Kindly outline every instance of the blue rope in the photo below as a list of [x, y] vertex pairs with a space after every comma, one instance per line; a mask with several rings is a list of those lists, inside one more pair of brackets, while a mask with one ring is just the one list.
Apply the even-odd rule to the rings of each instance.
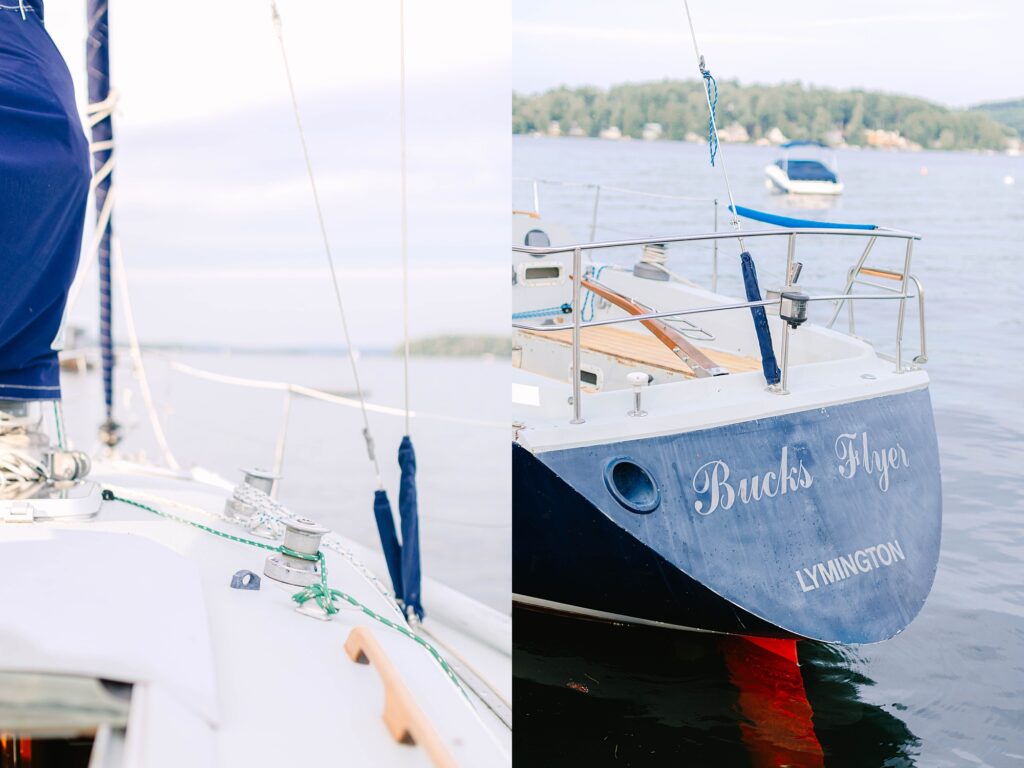
[[715, 125], [715, 115], [718, 97], [718, 88], [715, 79], [708, 69], [701, 69], [704, 78], [709, 104], [710, 102], [709, 127], [709, 140], [710, 162], [712, 168], [715, 163], [715, 159], [718, 149], [718, 142], [717, 133]]
[[[582, 322], [589, 322], [594, 319], [595, 307], [595, 294], [588, 289], [582, 305], [581, 316]], [[592, 266], [588, 271], [588, 277], [599, 281], [602, 272], [609, 265], [599, 265], [596, 269]]]
[[514, 320], [528, 319], [563, 314], [570, 314], [572, 310], [571, 304], [566, 303], [559, 306], [542, 309], [513, 313], [512, 318]]

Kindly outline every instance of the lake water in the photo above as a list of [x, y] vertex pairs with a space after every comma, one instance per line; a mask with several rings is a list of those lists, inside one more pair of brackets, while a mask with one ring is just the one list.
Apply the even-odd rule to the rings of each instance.
[[[808, 713], [787, 670], [730, 642], [699, 635], [603, 626], [515, 610], [516, 756], [525, 765], [822, 765], [805, 743], [816, 738], [827, 766], [1024, 766], [1024, 470], [1023, 324], [1019, 303], [1024, 288], [1020, 244], [1024, 238], [1024, 158], [955, 153], [839, 151], [840, 174], [847, 192], [827, 208], [798, 208], [765, 190], [762, 170], [778, 153], [766, 147], [722, 146], [738, 204], [796, 216], [878, 224], [922, 233], [912, 269], [926, 287], [929, 370], [942, 464], [944, 515], [942, 550], [934, 588], [922, 612], [904, 633], [880, 645], [853, 648], [801, 643], [799, 653]], [[702, 145], [517, 137], [513, 146], [515, 176], [595, 183], [655, 192], [726, 199], [720, 170], [709, 168], [707, 148]], [[710, 203], [681, 204], [602, 191], [597, 239], [712, 230], [714, 209]], [[540, 189], [542, 215], [572, 227], [581, 241], [590, 235], [593, 196], [582, 189]], [[833, 291], [858, 253], [839, 253], [822, 245], [796, 254], [806, 263], [802, 285]], [[703, 282], [710, 275], [710, 252], [695, 249], [669, 265]], [[857, 317], [858, 331], [885, 344], [893, 336], [891, 315]], [[736, 295], [740, 287], [734, 253], [722, 248], [720, 290]], [[773, 282], [769, 247], [757, 244], [758, 268]], [[515, 184], [514, 206], [532, 208], [531, 186]], [[900, 266], [902, 253], [877, 250], [871, 262]], [[916, 351], [917, 314], [911, 313], [906, 345]]]

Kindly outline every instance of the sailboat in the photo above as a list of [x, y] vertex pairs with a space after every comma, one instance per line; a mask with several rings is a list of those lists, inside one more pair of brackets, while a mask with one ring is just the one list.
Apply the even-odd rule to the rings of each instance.
[[[573, 180], [577, 188], [595, 190], [590, 225], [590, 239], [572, 235], [567, 223], [542, 217], [534, 183], [534, 206], [512, 212], [513, 360], [513, 601], [524, 607], [602, 621], [767, 638], [858, 644], [882, 642], [902, 632], [922, 609], [935, 577], [941, 536], [942, 499], [937, 441], [929, 391], [923, 289], [911, 270], [918, 234], [873, 223], [809, 221], [737, 205], [720, 155], [732, 222], [728, 231], [662, 232], [611, 240], [594, 239], [601, 185]], [[827, 292], [804, 290], [799, 281], [806, 263], [822, 274], [821, 257], [844, 248], [854, 256]], [[895, 304], [895, 321], [884, 338], [865, 339], [853, 318]], [[709, 157], [715, 166], [717, 86], [693, 39], [710, 111]], [[741, 297], [717, 290], [723, 257], [743, 284]], [[698, 283], [693, 261], [700, 251], [713, 253], [710, 286]], [[920, 339], [916, 354], [905, 348], [906, 318], [917, 309]], [[757, 267], [783, 276], [762, 290]]]
[[[253, 468], [230, 480], [202, 467], [183, 469], [171, 459], [163, 466], [128, 459], [117, 452], [126, 428], [118, 423], [113, 397], [114, 345], [111, 330], [112, 285], [119, 282], [121, 258], [113, 228], [113, 97], [110, 89], [108, 15], [106, 0], [89, 0], [89, 93], [97, 232], [92, 244], [100, 270], [101, 347], [106, 417], [99, 433], [105, 448], [94, 456], [72, 448], [66, 435], [59, 389], [43, 399], [1, 393], [0, 436], [0, 665], [0, 759], [5, 765], [176, 766], [315, 764], [328, 760], [355, 765], [507, 765], [511, 763], [510, 618], [420, 574], [414, 452], [408, 436], [398, 449], [403, 471], [397, 527], [384, 487], [365, 506], [380, 527], [383, 554], [371, 552], [299, 512], [288, 509], [276, 498], [277, 472]], [[0, 22], [37, 44], [48, 44], [39, 0], [26, 0], [17, 8], [0, 10]], [[152, 405], [127, 303], [131, 347], [143, 397]], [[47, 339], [40, 352], [45, 376], [55, 375], [57, 356]], [[329, 403], [346, 398], [305, 387], [304, 394]], [[167, 447], [155, 409], [149, 408], [157, 443]], [[72, 193], [88, 191], [86, 169]], [[47, 317], [59, 320], [64, 298]], [[373, 409], [359, 393], [362, 415]], [[375, 464], [368, 420], [364, 432]]]

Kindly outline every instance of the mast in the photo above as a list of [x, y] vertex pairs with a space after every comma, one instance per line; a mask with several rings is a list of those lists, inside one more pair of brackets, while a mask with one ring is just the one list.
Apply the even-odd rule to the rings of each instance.
[[89, 123], [91, 130], [91, 151], [93, 156], [94, 186], [97, 232], [99, 243], [97, 253], [100, 297], [100, 343], [104, 385], [105, 421], [100, 428], [100, 438], [107, 446], [112, 447], [119, 441], [118, 426], [113, 417], [113, 371], [114, 359], [111, 329], [111, 244], [113, 232], [112, 221], [113, 139], [112, 116], [113, 106], [110, 85], [108, 25], [108, 0], [87, 0], [88, 32], [86, 58], [88, 79]]

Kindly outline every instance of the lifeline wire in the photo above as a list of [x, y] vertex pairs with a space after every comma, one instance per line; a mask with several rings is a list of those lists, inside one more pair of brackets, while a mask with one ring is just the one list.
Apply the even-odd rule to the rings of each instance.
[[383, 488], [383, 481], [379, 464], [374, 450], [363, 390], [361, 386], [355, 356], [355, 351], [352, 345], [341, 293], [319, 197], [312, 165], [300, 113], [283, 36], [282, 22], [275, 2], [272, 0], [271, 4], [274, 27], [278, 39], [293, 109], [313, 198], [320, 231], [329, 268], [353, 377], [364, 425], [363, 433], [369, 456], [374, 467], [379, 488]]
[[[696, 58], [701, 75], [705, 80], [705, 89], [710, 116], [710, 131], [714, 136], [716, 150], [718, 142], [717, 127], [715, 116], [715, 105], [712, 101], [710, 85], [708, 78], [711, 74], [705, 64], [705, 60], [699, 49], [690, 11], [687, 0], [683, 0]], [[724, 153], [718, 158], [721, 167], [730, 203], [730, 210], [732, 214], [732, 225], [737, 231], [741, 230], [740, 220], [736, 212], [735, 202], [725, 164]], [[742, 239], [738, 237], [738, 243], [741, 251], [745, 250]], [[717, 84], [715, 88], [717, 102]]]

